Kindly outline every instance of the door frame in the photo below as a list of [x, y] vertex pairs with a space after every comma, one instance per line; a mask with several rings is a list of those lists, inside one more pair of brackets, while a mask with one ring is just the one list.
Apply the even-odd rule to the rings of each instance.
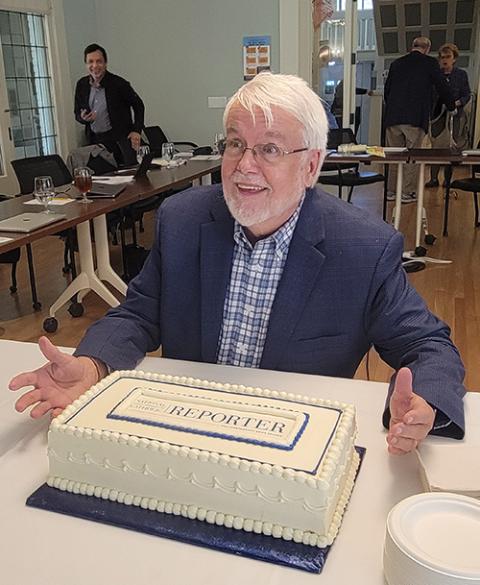
[[[64, 21], [63, 0], [9, 0], [0, 4], [0, 9], [9, 11], [34, 13], [45, 17], [45, 32], [47, 40], [49, 65], [51, 76], [52, 101], [54, 106], [58, 153], [64, 158], [76, 143], [74, 118], [72, 114], [73, 110], [73, 100], [71, 79], [68, 61], [64, 56], [68, 54]], [[5, 137], [2, 143], [5, 160], [4, 165], [7, 172], [7, 178], [4, 184], [15, 185], [14, 189], [8, 194], [18, 193], [18, 184], [10, 162], [14, 157], [13, 140], [9, 141], [9, 147], [5, 145]], [[11, 127], [9, 113], [3, 110], [8, 110], [8, 95], [0, 90], [0, 121], [2, 128]], [[0, 67], [0, 81], [4, 80], [3, 56], [0, 51], [1, 62]], [[0, 189], [5, 189], [2, 185], [3, 177], [0, 177]], [[3, 106], [2, 100], [6, 100]]]

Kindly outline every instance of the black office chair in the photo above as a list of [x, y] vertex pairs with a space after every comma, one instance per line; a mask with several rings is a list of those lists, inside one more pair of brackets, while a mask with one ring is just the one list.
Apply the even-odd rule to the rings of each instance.
[[[17, 291], [17, 276], [16, 278], [17, 265], [21, 256], [21, 248], [16, 248], [16, 249], [0, 254], [0, 264], [11, 264], [11, 284], [9, 288], [11, 294], [15, 294]], [[32, 299], [32, 303], [34, 310], [38, 310], [41, 308], [41, 304], [38, 300], [35, 283], [31, 245], [27, 243], [27, 255], [31, 289]], [[9, 199], [8, 196], [0, 194], [0, 203]]]
[[450, 171], [447, 178], [447, 185], [445, 194], [444, 211], [443, 233], [444, 237], [448, 235], [448, 222], [449, 208], [450, 190], [472, 192], [475, 214], [474, 227], [480, 227], [478, 193], [480, 193], [480, 165], [472, 165], [471, 177], [467, 177], [450, 182], [451, 172], [451, 167], [446, 168]]
[[[160, 195], [155, 195], [144, 200], [139, 201], [123, 209], [123, 226], [121, 226], [122, 250], [125, 251], [125, 244], [124, 228], [130, 228], [132, 232], [133, 245], [137, 245], [136, 231], [135, 222], [139, 223], [140, 232], [144, 232], [143, 221], [143, 213], [157, 209], [165, 198], [164, 194]], [[127, 137], [116, 142], [123, 158], [120, 162], [122, 167], [131, 167], [137, 165], [136, 151]]]
[[185, 150], [185, 146], [188, 151], [192, 151], [196, 148], [198, 148], [198, 144], [190, 141], [173, 141], [169, 140], [163, 131], [157, 124], [156, 126], [152, 126], [144, 127], [143, 131], [150, 147], [150, 151], [156, 156], [161, 156], [162, 143], [171, 142], [175, 145], [177, 151]]
[[[327, 156], [324, 162], [321, 173], [318, 179], [318, 183], [328, 185], [337, 185], [339, 198], [342, 198], [343, 187], [348, 187], [349, 189], [347, 201], [351, 202], [353, 190], [356, 186], [368, 185], [380, 182], [384, 182], [383, 218], [386, 219], [386, 184], [385, 175], [369, 171], [359, 171], [359, 163], [337, 163], [330, 161]], [[342, 128], [340, 129], [330, 129], [328, 138], [327, 149], [332, 150], [336, 150], [340, 144], [357, 144], [353, 130], [349, 128]]]
[[[158, 126], [149, 126], [144, 128], [144, 134], [150, 147], [150, 151], [156, 156], [161, 156], [161, 152], [162, 144], [166, 142], [173, 142], [177, 152], [192, 152], [192, 154], [212, 154], [212, 148], [209, 146], [200, 146], [196, 143], [191, 141], [170, 141], [161, 128]], [[219, 170], [212, 173], [212, 183], [221, 183], [221, 174]], [[188, 187], [184, 187], [183, 190]]]
[[[57, 187], [72, 183], [72, 176], [68, 168], [62, 158], [57, 154], [25, 158], [23, 159], [12, 160], [11, 163], [18, 180], [21, 194], [28, 194], [33, 192], [34, 188], [34, 181], [35, 177], [44, 175], [52, 177], [53, 185]], [[76, 273], [74, 256], [76, 235], [74, 229], [69, 229], [57, 233], [54, 235], [61, 237], [64, 242], [64, 260], [63, 273], [73, 272], [74, 278]]]

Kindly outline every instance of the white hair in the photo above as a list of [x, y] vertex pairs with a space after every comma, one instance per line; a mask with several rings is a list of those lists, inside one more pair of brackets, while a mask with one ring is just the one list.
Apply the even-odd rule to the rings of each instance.
[[321, 150], [324, 154], [326, 149], [328, 130], [328, 123], [324, 107], [319, 96], [314, 93], [305, 80], [294, 75], [274, 74], [267, 72], [261, 72], [237, 90], [227, 103], [223, 118], [224, 129], [230, 112], [233, 105], [237, 103], [251, 113], [253, 121], [255, 117], [255, 109], [258, 108], [263, 112], [267, 127], [271, 125], [273, 121], [272, 107], [278, 107], [293, 115], [295, 119], [299, 121], [303, 128], [305, 144], [308, 148]]

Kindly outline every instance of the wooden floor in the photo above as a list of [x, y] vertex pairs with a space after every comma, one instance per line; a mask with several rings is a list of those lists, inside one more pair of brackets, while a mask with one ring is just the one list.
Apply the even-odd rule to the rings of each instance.
[[[474, 229], [472, 193], [459, 192], [458, 199], [452, 199], [450, 206], [449, 237], [441, 237], [443, 205], [443, 195], [440, 189], [426, 191], [425, 202], [429, 223], [429, 231], [438, 236], [435, 244], [429, 248], [429, 256], [453, 260], [452, 264], [444, 265], [429, 264], [426, 270], [409, 275], [410, 280], [424, 298], [431, 310], [448, 323], [452, 330], [452, 337], [459, 349], [466, 367], [466, 385], [469, 390], [480, 390], [480, 228]], [[39, 299], [42, 303], [42, 310], [36, 313], [32, 309], [25, 251], [18, 266], [18, 292], [12, 296], [9, 292], [11, 266], [0, 264], [0, 338], [24, 341], [35, 341], [43, 334], [42, 323], [48, 313], [48, 309], [65, 287], [69, 278], [62, 274], [63, 243], [57, 237], [48, 237], [33, 245]], [[55, 344], [66, 346], [76, 346], [87, 327], [104, 314], [108, 306], [91, 292], [84, 300], [85, 312], [83, 316], [75, 319], [70, 316], [65, 308], [58, 313], [59, 327], [56, 333], [48, 335]], [[380, 187], [373, 186], [354, 190], [353, 203], [377, 215], [381, 215], [381, 198]], [[416, 204], [402, 205], [401, 231], [406, 235], [406, 249], [413, 249]], [[392, 370], [372, 351], [369, 358], [369, 372], [371, 380], [388, 381]], [[139, 236], [147, 248], [152, 240], [153, 214], [146, 216], [144, 233]], [[119, 248], [114, 246], [112, 250], [112, 265], [121, 273], [121, 262]], [[364, 360], [357, 373], [358, 378], [367, 379], [367, 373]]]

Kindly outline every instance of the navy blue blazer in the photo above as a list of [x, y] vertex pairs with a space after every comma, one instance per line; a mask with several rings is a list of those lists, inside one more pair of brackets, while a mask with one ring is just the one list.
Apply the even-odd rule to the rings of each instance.
[[[450, 340], [448, 327], [428, 311], [423, 300], [409, 284], [401, 264], [403, 237], [390, 226], [359, 209], [317, 189], [308, 188], [273, 305], [260, 368], [352, 378], [364, 355], [373, 344], [383, 359], [396, 370], [408, 365], [413, 373], [415, 390], [463, 429], [463, 367], [457, 351]], [[161, 346], [164, 357], [215, 363], [226, 293], [230, 277], [233, 249], [233, 220], [224, 202], [221, 185], [190, 189], [169, 198], [159, 209], [155, 243], [142, 271], [129, 285], [126, 300], [89, 328], [75, 354], [97, 357], [114, 369], [132, 368], [149, 352]]]
[[421, 128], [427, 133], [433, 100], [433, 92], [435, 88], [441, 102], [445, 104], [448, 110], [455, 110], [455, 102], [453, 94], [439, 65], [437, 60], [418, 51], [412, 51], [406, 55], [396, 60], [391, 64], [384, 89], [385, 107], [385, 128], [397, 125], [405, 124]]

